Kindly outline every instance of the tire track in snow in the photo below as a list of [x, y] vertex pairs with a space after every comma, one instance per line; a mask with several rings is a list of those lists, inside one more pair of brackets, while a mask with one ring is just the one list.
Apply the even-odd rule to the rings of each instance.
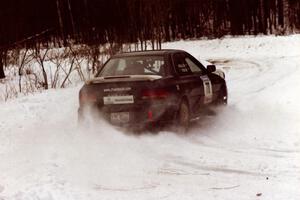
[[[241, 95], [238, 100], [236, 99], [233, 103], [229, 100], [230, 107], [234, 106], [237, 104], [242, 104], [241, 101], [246, 101], [254, 96], [259, 95], [270, 88], [275, 86], [276, 83], [280, 84], [283, 79], [287, 79], [290, 75], [289, 71], [295, 71], [299, 70], [299, 64], [291, 65], [286, 70], [287, 72], [282, 74], [278, 73], [282, 71], [280, 68], [280, 62], [291, 61], [298, 58], [293, 57], [291, 58], [267, 58], [265, 62], [261, 60], [254, 60], [256, 61], [237, 59], [224, 59], [210, 60], [210, 62], [222, 65], [220, 67], [227, 71], [228, 75], [226, 80], [230, 83], [229, 90], [236, 91], [236, 88], [242, 88], [243, 84], [248, 85], [250, 81], [254, 83], [250, 88], [245, 88], [245, 94]], [[215, 140], [215, 136], [210, 137], [208, 134], [203, 137], [197, 135], [193, 135], [184, 139], [194, 145], [199, 145], [203, 151], [218, 152], [216, 153], [227, 152], [233, 156], [237, 156], [241, 158], [244, 156], [249, 157], [253, 159], [257, 158], [269, 160], [270, 163], [284, 163], [288, 160], [292, 161], [300, 157], [300, 150], [295, 148], [280, 148], [276, 151], [269, 151], [273, 148], [263, 148], [252, 144], [251, 146], [247, 145], [245, 147], [233, 146], [226, 144], [221, 141]], [[274, 176], [278, 175], [297, 176], [299, 169], [298, 165], [288, 167], [292, 171], [295, 169], [294, 173], [287, 173], [288, 170], [277, 169], [275, 166], [263, 164], [265, 165], [257, 166], [263, 171], [268, 171], [271, 173], [261, 173], [262, 176]], [[194, 165], [195, 168], [211, 171], [217, 171], [222, 172], [222, 168], [224, 168], [224, 173], [239, 173], [240, 171], [233, 168], [230, 162], [220, 168], [219, 169], [218, 165], [206, 163], [199, 165], [191, 161], [190, 165]], [[209, 129], [222, 124], [210, 124], [212, 127], [203, 127], [201, 124], [197, 127], [202, 135], [204, 131], [200, 130], [204, 128]], [[252, 171], [242, 170], [241, 174], [248, 173], [252, 174]], [[240, 77], [231, 76], [233, 72], [238, 74]], [[179, 159], [175, 162], [184, 164], [182, 160]], [[242, 69], [247, 73], [239, 73]], [[252, 175], [260, 175], [260, 173], [253, 172], [255, 173]], [[239, 83], [234, 88], [233, 87], [235, 83]], [[215, 119], [209, 118], [207, 119], [212, 121]], [[275, 75], [270, 77], [270, 73]], [[217, 122], [219, 117], [215, 117]], [[194, 131], [196, 132], [197, 128], [196, 126]], [[259, 84], [255, 83], [256, 80]]]

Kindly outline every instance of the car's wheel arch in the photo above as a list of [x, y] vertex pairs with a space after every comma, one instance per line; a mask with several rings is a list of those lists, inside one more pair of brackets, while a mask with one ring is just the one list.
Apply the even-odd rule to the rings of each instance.
[[190, 110], [190, 104], [187, 96], [185, 95], [181, 96], [181, 97], [178, 102], [176, 112], [176, 117], [175, 118], [177, 119], [180, 107], [183, 102], [185, 102], [187, 105], [189, 109], [190, 112], [191, 108]]
[[220, 92], [222, 90], [226, 91], [225, 92], [227, 96], [227, 86], [225, 81], [221, 84], [220, 88]]
[[[218, 96], [216, 102], [218, 104], [220, 104], [221, 101], [221, 104], [227, 104], [228, 96], [228, 92], [226, 83], [225, 83], [223, 84], [222, 84], [218, 93]], [[224, 103], [223, 97], [226, 96], [226, 102]]]

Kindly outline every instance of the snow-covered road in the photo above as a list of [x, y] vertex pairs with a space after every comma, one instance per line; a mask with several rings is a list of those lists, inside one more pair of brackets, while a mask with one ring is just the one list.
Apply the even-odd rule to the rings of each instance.
[[139, 135], [125, 134], [101, 121], [88, 130], [76, 127], [78, 101], [77, 96], [79, 87], [56, 91], [52, 90], [32, 96], [24, 97], [0, 104], [0, 200], [58, 200], [129, 199], [240, 199], [300, 200], [300, 35], [284, 37], [260, 37], [228, 38], [221, 40], [178, 42], [165, 44], [164, 48], [178, 48], [186, 50], [198, 58], [207, 59], [215, 63], [226, 72], [229, 94], [229, 105], [215, 116], [205, 118], [195, 124], [189, 134], [183, 136], [170, 132], [161, 132], [157, 134], [147, 134]]

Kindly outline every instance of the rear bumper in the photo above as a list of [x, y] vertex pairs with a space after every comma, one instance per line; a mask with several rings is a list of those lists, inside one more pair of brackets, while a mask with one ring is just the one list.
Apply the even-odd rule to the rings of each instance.
[[[139, 128], [149, 127], [156, 126], [161, 126], [168, 123], [173, 122], [176, 116], [177, 110], [177, 106], [172, 104], [168, 104], [162, 102], [158, 104], [140, 105], [113, 105], [102, 107], [98, 107], [97, 105], [89, 106], [83, 106], [78, 109], [78, 115], [79, 121], [85, 119], [87, 115], [91, 115], [94, 119], [94, 117], [98, 117], [104, 119], [113, 125], [118, 126], [130, 128], [132, 127]], [[124, 113], [129, 114], [129, 120], [121, 121], [116, 122], [112, 120], [112, 115], [118, 113]]]

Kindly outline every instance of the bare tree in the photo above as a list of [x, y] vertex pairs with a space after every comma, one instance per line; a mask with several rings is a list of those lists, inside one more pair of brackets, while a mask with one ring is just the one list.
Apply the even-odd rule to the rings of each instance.
[[64, 26], [62, 16], [61, 9], [61, 5], [60, 0], [56, 0], [57, 11], [58, 21], [59, 21], [60, 33], [61, 37], [65, 43], [64, 30]]
[[75, 59], [75, 57], [71, 57], [73, 58], [70, 58], [70, 62], [71, 60], [70, 64], [68, 72], [67, 72], [65, 77], [60, 87], [62, 88], [66, 87], [65, 86], [66, 81], [70, 78], [69, 77], [73, 70]]
[[19, 67], [19, 91], [21, 94], [22, 90], [22, 81], [23, 69], [27, 61], [26, 62], [27, 57], [28, 49], [26, 49], [22, 56], [20, 60]]
[[45, 65], [44, 64], [46, 56], [49, 50], [49, 48], [43, 49], [43, 52], [41, 49], [40, 44], [36, 44], [34, 48], [35, 58], [39, 64], [42, 70], [43, 79], [44, 79], [42, 84], [45, 90], [46, 89], [47, 91], [48, 87], [48, 78], [47, 73], [45, 69]]
[[290, 29], [289, 25], [290, 27], [289, 20], [289, 1], [287, 0], [283, 0], [283, 10], [284, 22], [284, 26], [286, 27], [284, 27], [287, 32], [289, 32], [289, 27]]
[[5, 78], [4, 67], [4, 54], [1, 50], [0, 53], [0, 79], [1, 79]]
[[75, 26], [72, 10], [70, 0], [67, 0], [68, 7], [68, 11], [69, 15], [72, 28], [73, 36], [75, 35]]

